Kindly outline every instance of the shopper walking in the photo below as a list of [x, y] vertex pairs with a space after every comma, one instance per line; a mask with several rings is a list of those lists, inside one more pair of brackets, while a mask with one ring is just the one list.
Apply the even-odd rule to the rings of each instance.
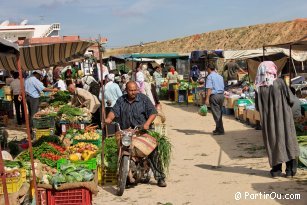
[[15, 108], [16, 116], [18, 125], [23, 125], [21, 124], [25, 122], [25, 114], [23, 105], [23, 101], [21, 95], [21, 89], [20, 84], [19, 73], [18, 72], [14, 72], [13, 75], [14, 80], [11, 82], [10, 86], [13, 93], [13, 97]]
[[256, 108], [260, 113], [261, 124], [264, 143], [268, 156], [270, 165], [272, 168], [270, 172], [272, 177], [282, 176], [282, 163], [286, 162], [286, 176], [294, 176], [297, 171], [297, 163], [296, 159], [299, 155], [299, 149], [296, 137], [296, 133], [291, 106], [293, 106], [294, 100], [290, 90], [285, 83], [283, 79], [277, 78], [277, 66], [271, 61], [264, 61], [259, 65], [255, 82], [256, 92]]
[[218, 74], [215, 70], [215, 66], [213, 64], [209, 64], [207, 69], [209, 74], [206, 81], [206, 88], [207, 90], [205, 103], [210, 106], [215, 123], [216, 123], [216, 127], [214, 131], [213, 130], [213, 135], [222, 135], [224, 134], [224, 130], [222, 118], [222, 111], [224, 100], [224, 81], [222, 76]]

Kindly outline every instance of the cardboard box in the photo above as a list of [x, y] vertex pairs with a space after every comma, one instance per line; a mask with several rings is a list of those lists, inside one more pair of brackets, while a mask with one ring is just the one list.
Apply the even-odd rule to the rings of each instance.
[[234, 108], [235, 101], [238, 99], [234, 98], [227, 98], [227, 103], [226, 107], [229, 108]]
[[253, 120], [254, 118], [254, 110], [247, 110], [247, 119], [249, 119]]
[[243, 112], [243, 121], [246, 122], [247, 120], [247, 110], [244, 109]]
[[259, 112], [255, 110], [254, 118], [255, 120], [260, 122], [260, 113]]

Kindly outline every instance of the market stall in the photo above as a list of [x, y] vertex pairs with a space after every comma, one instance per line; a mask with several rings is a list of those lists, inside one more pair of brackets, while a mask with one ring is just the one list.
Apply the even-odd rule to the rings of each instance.
[[[58, 194], [63, 197], [66, 193], [66, 201], [72, 193], [82, 192], [82, 196], [80, 194], [80, 200], [87, 198], [86, 203], [81, 204], [90, 204], [91, 198], [91, 194], [85, 190], [80, 190], [76, 187], [85, 187], [95, 194], [95, 186], [91, 185], [86, 186], [81, 183], [93, 180], [97, 172], [94, 164], [97, 164], [97, 160], [92, 160], [92, 165], [90, 159], [99, 155], [99, 153], [104, 153], [97, 147], [101, 144], [102, 133], [91, 126], [87, 126], [82, 129], [78, 127], [81, 131], [75, 139], [70, 139], [70, 144], [66, 141], [66, 145], [70, 145], [69, 150], [64, 145], [64, 134], [61, 139], [55, 135], [56, 131], [66, 134], [63, 130], [56, 127], [57, 123], [62, 128], [65, 120], [65, 128], [71, 130], [75, 125], [80, 126], [87, 120], [89, 115], [87, 111], [83, 109], [74, 108], [67, 105], [63, 105], [67, 96], [58, 93], [58, 95], [54, 95], [50, 106], [46, 106], [47, 110], [42, 109], [36, 116], [34, 133], [36, 141], [32, 143], [28, 118], [26, 114], [26, 121], [28, 140], [28, 150], [23, 151], [17, 158], [23, 163], [10, 165], [10, 162], [4, 162], [9, 166], [14, 166], [14, 170], [24, 168], [28, 171], [27, 176], [33, 186], [34, 198], [39, 202], [48, 199], [48, 204], [54, 204]], [[12, 49], [5, 53], [5, 55], [0, 55], [1, 59], [0, 67], [5, 69], [16, 70], [17, 68], [21, 75], [21, 67], [24, 69], [38, 69], [42, 66], [49, 66], [70, 61], [70, 60], [83, 54], [88, 47], [94, 43], [81, 41], [75, 42], [70, 42], [47, 45], [41, 45], [20, 47], [21, 54], [18, 53], [18, 48], [15, 44], [11, 44], [1, 39], [1, 54], [11, 45]], [[17, 172], [12, 176], [17, 179], [9, 181], [9, 192], [15, 192], [20, 189], [26, 177], [21, 172]], [[5, 175], [2, 173], [3, 189], [6, 202], [4, 203], [9, 204], [7, 197], [7, 190], [5, 186]], [[52, 184], [53, 186], [42, 192], [38, 187], [38, 183], [45, 184]], [[54, 189], [59, 183], [62, 187], [68, 188], [73, 191], [55, 190]], [[60, 161], [61, 158], [72, 161], [77, 161], [76, 165], [71, 166], [68, 161]], [[24, 83], [21, 78], [21, 85], [23, 98], [25, 98]], [[78, 185], [70, 185], [66, 183], [78, 182]], [[43, 171], [49, 174], [57, 173], [51, 176], [44, 175]], [[24, 102], [24, 107], [26, 111], [26, 105]], [[65, 171], [65, 182], [63, 175]], [[81, 180], [80, 173], [83, 172]], [[61, 166], [67, 166], [65, 169]], [[96, 145], [92, 144], [96, 141]], [[32, 169], [32, 173], [28, 172]], [[52, 187], [52, 190], [48, 191]]]

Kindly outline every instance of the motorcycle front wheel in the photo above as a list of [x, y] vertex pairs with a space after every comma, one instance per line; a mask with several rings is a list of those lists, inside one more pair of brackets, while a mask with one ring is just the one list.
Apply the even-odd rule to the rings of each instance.
[[120, 196], [122, 196], [124, 192], [128, 175], [129, 167], [129, 156], [123, 156], [121, 160], [121, 161], [119, 169], [118, 183], [117, 187], [118, 187], [117, 191], [117, 195]]

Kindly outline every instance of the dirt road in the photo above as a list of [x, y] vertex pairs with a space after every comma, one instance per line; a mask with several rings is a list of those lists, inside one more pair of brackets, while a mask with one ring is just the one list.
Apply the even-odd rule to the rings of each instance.
[[[307, 205], [307, 172], [303, 170], [299, 170], [298, 176], [292, 179], [282, 177], [276, 179], [270, 178], [268, 170], [270, 169], [263, 145], [261, 131], [258, 131], [235, 120], [232, 116], [224, 118], [224, 123], [226, 134], [223, 136], [212, 136], [211, 133], [214, 128], [214, 122], [210, 113], [207, 117], [203, 117], [197, 114], [198, 107], [192, 106], [182, 106], [170, 104], [165, 104], [163, 108], [167, 118], [167, 124], [168, 134], [173, 144], [173, 153], [171, 166], [169, 175], [167, 179], [168, 186], [165, 188], [158, 188], [154, 179], [151, 180], [151, 184], [139, 185], [133, 188], [127, 189], [122, 197], [115, 196], [115, 187], [112, 186], [101, 188], [99, 194], [93, 200], [95, 204], [108, 204], [106, 205], [119, 204], [154, 205], [161, 204], [186, 205], [191, 204], [200, 205], [205, 204], [209, 205], [240, 204], [256, 204]], [[299, 200], [287, 200], [282, 198], [292, 198], [300, 196]], [[241, 196], [241, 200], [235, 200], [235, 193], [237, 197]]]

